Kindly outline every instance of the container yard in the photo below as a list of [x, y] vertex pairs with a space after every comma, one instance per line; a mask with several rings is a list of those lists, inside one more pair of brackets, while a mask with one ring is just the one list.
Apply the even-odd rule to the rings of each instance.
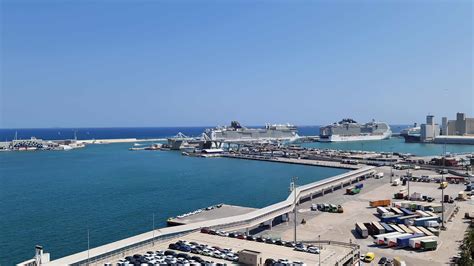
[[[392, 170], [395, 176], [403, 177], [406, 171], [402, 170], [394, 170], [387, 167], [379, 168], [386, 177], [378, 179], [371, 179], [363, 182], [363, 189], [357, 194], [348, 193], [346, 190], [335, 192], [302, 204], [298, 208], [298, 218], [297, 235], [303, 242], [305, 238], [309, 238], [316, 233], [322, 238], [330, 237], [335, 241], [348, 240], [361, 246], [361, 253], [374, 252], [376, 262], [382, 257], [392, 258], [396, 257], [405, 261], [407, 265], [443, 265], [449, 262], [459, 245], [457, 241], [461, 240], [468, 225], [462, 221], [462, 215], [456, 214], [459, 208], [459, 213], [463, 213], [467, 210], [473, 210], [472, 200], [447, 202], [443, 205], [445, 210], [444, 217], [446, 230], [441, 230], [443, 207], [441, 203], [442, 196], [437, 182], [410, 182], [410, 193], [417, 193], [422, 196], [413, 201], [407, 198], [397, 199], [393, 198], [395, 194], [407, 189], [408, 184], [396, 186], [392, 186], [389, 177]], [[331, 202], [344, 205], [344, 213], [338, 215], [338, 219], [331, 219], [326, 212], [310, 212], [306, 211], [312, 205], [321, 202]], [[290, 239], [294, 236], [292, 221], [287, 224], [282, 224], [273, 227], [271, 231], [262, 233], [270, 233], [275, 236]], [[461, 184], [449, 184], [443, 191], [445, 195], [457, 195], [466, 185]], [[411, 171], [413, 175], [438, 175], [433, 171], [420, 169]], [[428, 202], [424, 195], [432, 197], [434, 201]], [[431, 252], [442, 247], [444, 252]], [[305, 224], [299, 224], [300, 219], [305, 219]]]

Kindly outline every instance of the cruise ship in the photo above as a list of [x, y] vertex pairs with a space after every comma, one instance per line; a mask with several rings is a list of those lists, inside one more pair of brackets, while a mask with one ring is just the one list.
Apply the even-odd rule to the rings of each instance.
[[373, 121], [365, 124], [358, 124], [354, 119], [347, 118], [333, 124], [320, 128], [320, 142], [331, 142], [354, 141], [377, 140], [387, 139], [391, 137], [392, 133], [390, 127], [387, 123], [383, 122], [377, 122]]
[[206, 129], [204, 133], [207, 139], [211, 141], [221, 141], [228, 142], [233, 141], [237, 142], [246, 141], [276, 141], [274, 140], [283, 141], [296, 141], [299, 137], [297, 131], [297, 127], [293, 125], [289, 124], [266, 124], [264, 128], [248, 128], [241, 126], [239, 122], [235, 121], [232, 121], [230, 126], [218, 127], [210, 129]]

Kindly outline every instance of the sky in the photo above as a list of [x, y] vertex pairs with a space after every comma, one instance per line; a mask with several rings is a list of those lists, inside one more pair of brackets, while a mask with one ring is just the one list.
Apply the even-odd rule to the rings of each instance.
[[392, 124], [407, 124], [424, 121], [426, 114], [435, 115], [439, 123], [442, 115], [454, 118], [456, 111], [474, 117], [473, 60], [473, 5], [471, 1], [406, 0], [356, 1], [246, 1], [112, 1], [108, 0], [94, 1], [47, 1], [1, 0], [1, 50], [0, 128], [151, 126], [208, 126], [228, 124], [232, 120], [238, 120], [245, 125], [262, 125], [266, 123], [292, 123], [298, 125], [323, 125], [348, 117], [364, 122], [374, 119]]

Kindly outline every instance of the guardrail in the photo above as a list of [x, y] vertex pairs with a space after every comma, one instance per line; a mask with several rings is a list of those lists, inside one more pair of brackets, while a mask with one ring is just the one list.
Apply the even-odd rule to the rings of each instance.
[[290, 194], [286, 200], [280, 202], [245, 214], [184, 225], [164, 228], [155, 231], [155, 235], [152, 231], [121, 240], [85, 251], [81, 252], [46, 263], [43, 265], [80, 265], [104, 260], [143, 246], [149, 245], [154, 241], [161, 241], [178, 236], [188, 234], [199, 230], [204, 227], [219, 228], [219, 229], [252, 227], [281, 215], [292, 212], [295, 206], [294, 201], [294, 193], [296, 193], [297, 203], [300, 198], [306, 197], [318, 189], [330, 186], [332, 184], [338, 184], [347, 179], [357, 178], [363, 176], [372, 176], [375, 172], [374, 167], [366, 167], [345, 173], [326, 179], [298, 187]]

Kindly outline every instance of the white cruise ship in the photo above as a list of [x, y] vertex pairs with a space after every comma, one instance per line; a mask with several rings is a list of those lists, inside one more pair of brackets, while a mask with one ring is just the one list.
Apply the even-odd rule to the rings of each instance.
[[247, 141], [276, 141], [274, 140], [283, 141], [296, 141], [299, 137], [297, 133], [297, 127], [293, 125], [289, 124], [266, 124], [264, 128], [248, 128], [241, 126], [239, 122], [235, 121], [232, 121], [230, 126], [221, 127], [217, 127], [212, 129], [207, 129], [204, 133], [210, 141], [227, 141], [229, 142], [234, 141], [238, 142]]
[[387, 123], [383, 122], [377, 122], [373, 121], [365, 124], [360, 124], [352, 119], [344, 119], [336, 123], [320, 128], [320, 142], [332, 142], [355, 141], [379, 140], [391, 138], [392, 133], [390, 127]]

